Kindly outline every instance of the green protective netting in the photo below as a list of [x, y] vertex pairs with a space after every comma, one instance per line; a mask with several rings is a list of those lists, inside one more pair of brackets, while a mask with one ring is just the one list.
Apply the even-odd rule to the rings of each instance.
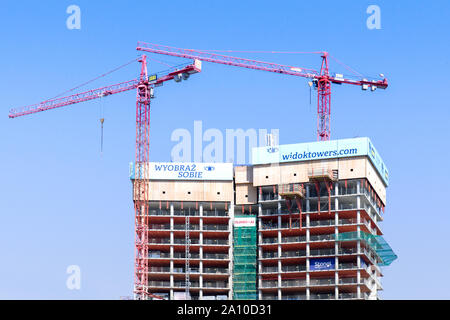
[[257, 282], [257, 237], [256, 227], [234, 227], [233, 245], [233, 299], [238, 300], [256, 300], [258, 297], [256, 286]]
[[258, 298], [258, 296], [256, 292], [255, 293], [251, 293], [245, 292], [247, 293], [234, 293], [234, 299], [237, 300], [257, 300]]
[[355, 241], [359, 240], [363, 241], [369, 245], [374, 251], [377, 255], [380, 261], [377, 265], [384, 266], [390, 265], [393, 261], [397, 259], [397, 255], [393, 251], [392, 249], [382, 236], [378, 235], [374, 235], [364, 232], [360, 231], [358, 236], [358, 231], [354, 232], [350, 232], [340, 233], [335, 237], [336, 241]]

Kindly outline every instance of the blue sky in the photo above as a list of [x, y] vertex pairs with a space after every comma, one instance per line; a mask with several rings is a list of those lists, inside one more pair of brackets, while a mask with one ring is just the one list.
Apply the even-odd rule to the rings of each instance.
[[[136, 44], [138, 40], [187, 48], [207, 49], [312, 51], [325, 50], [361, 73], [369, 76], [384, 73], [389, 81], [389, 88], [371, 93], [352, 86], [333, 86], [332, 107], [332, 138], [370, 137], [391, 172], [387, 206], [383, 226], [386, 238], [399, 257], [384, 273], [382, 299], [450, 299], [447, 266], [450, 262], [447, 234], [450, 222], [446, 199], [448, 195], [449, 119], [448, 87], [449, 59], [449, 2], [389, 1], [254, 1], [60, 1], [1, 1], [0, 6], [0, 33], [2, 44], [0, 64], [1, 109], [0, 126], [1, 138], [0, 231], [0, 299], [113, 299], [132, 294], [134, 225], [128, 165], [134, 159], [135, 125], [135, 91], [17, 119], [7, 119], [9, 108], [40, 102], [137, 57]], [[168, 83], [157, 90], [157, 99], [152, 101], [151, 160], [170, 161], [170, 135], [177, 127], [193, 130], [194, 120], [202, 120], [204, 129], [279, 128], [281, 144], [316, 140], [316, 105], [309, 105], [309, 89], [305, 79], [205, 63], [202, 73], [181, 84]], [[241, 56], [303, 67], [320, 68], [320, 58], [314, 55], [240, 54]], [[137, 75], [138, 65], [134, 64], [92, 85], [97, 87], [132, 79]], [[71, 3], [81, 7], [81, 30], [68, 30], [66, 9]], [[381, 30], [368, 30], [366, 8], [373, 3], [381, 8]], [[70, 264], [81, 267], [81, 290], [68, 290], [66, 269]], [[105, 120], [104, 154], [100, 156], [100, 111], [103, 107]], [[166, 67], [150, 62], [150, 70], [159, 71]], [[170, 62], [186, 62], [181, 59], [155, 57]], [[330, 69], [338, 72], [343, 69], [332, 61]]]

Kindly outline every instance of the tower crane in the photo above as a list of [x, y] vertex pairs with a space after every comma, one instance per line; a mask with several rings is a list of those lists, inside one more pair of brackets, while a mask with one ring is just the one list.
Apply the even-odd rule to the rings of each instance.
[[201, 71], [201, 61], [195, 60], [191, 63], [182, 64], [160, 73], [148, 75], [146, 54], [137, 59], [141, 65], [139, 78], [63, 97], [46, 100], [37, 104], [10, 110], [9, 117], [15, 118], [70, 105], [136, 89], [137, 93], [136, 100], [136, 143], [135, 166], [133, 189], [133, 194], [135, 214], [135, 251], [134, 274], [134, 293], [136, 299], [145, 299], [152, 298], [161, 299], [163, 298], [148, 291], [148, 274], [149, 270], [148, 259], [149, 206], [148, 201], [149, 197], [148, 174], [150, 118], [150, 102], [154, 95], [154, 88], [160, 86], [165, 82], [173, 79], [177, 82]]
[[320, 70], [316, 70], [291, 66], [236, 57], [223, 55], [199, 50], [178, 48], [174, 47], [143, 42], [139, 41], [137, 45], [137, 50], [153, 53], [185, 58], [194, 59], [215, 63], [283, 74], [298, 76], [311, 79], [310, 85], [314, 85], [318, 92], [317, 115], [318, 113], [317, 126], [317, 140], [322, 141], [330, 140], [331, 129], [330, 131], [331, 83], [336, 84], [350, 84], [359, 86], [364, 90], [369, 90], [374, 91], [378, 88], [382, 89], [386, 89], [388, 85], [387, 79], [381, 73], [379, 78], [370, 79], [362, 77], [348, 76], [329, 72], [329, 52], [321, 52], [322, 61]]

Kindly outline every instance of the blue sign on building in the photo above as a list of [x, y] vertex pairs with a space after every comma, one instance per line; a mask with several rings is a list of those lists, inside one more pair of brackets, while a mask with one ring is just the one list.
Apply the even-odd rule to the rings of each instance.
[[310, 261], [310, 270], [314, 271], [327, 270], [334, 270], [335, 268], [335, 258], [316, 258], [308, 260]]
[[366, 137], [358, 137], [360, 138], [343, 139], [326, 141], [281, 145], [274, 147], [260, 147], [252, 149], [252, 165], [275, 163], [281, 163], [302, 161], [319, 160], [338, 158], [346, 158], [353, 157], [368, 156], [384, 183], [388, 186], [389, 182], [389, 173], [382, 159], [370, 139]]

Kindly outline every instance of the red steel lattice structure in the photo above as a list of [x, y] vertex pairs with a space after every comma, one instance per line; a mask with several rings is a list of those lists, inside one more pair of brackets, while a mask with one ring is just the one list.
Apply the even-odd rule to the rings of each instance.
[[361, 86], [365, 90], [370, 88], [373, 92], [376, 88], [385, 89], [388, 87], [387, 78], [370, 80], [362, 77], [346, 76], [339, 74], [330, 74], [328, 67], [328, 59], [329, 55], [326, 51], [321, 53], [322, 63], [320, 71], [309, 69], [277, 64], [276, 63], [266, 62], [218, 54], [199, 50], [179, 48], [149, 43], [143, 42], [138, 42], [137, 46], [137, 50], [153, 53], [200, 60], [210, 62], [258, 70], [303, 77], [311, 79], [318, 92], [318, 100], [317, 111], [318, 115], [317, 134], [318, 141], [329, 140], [331, 131], [330, 127], [331, 99], [331, 83], [340, 84], [349, 84]]
[[138, 60], [141, 64], [140, 77], [136, 79], [63, 97], [46, 100], [40, 103], [16, 109], [10, 109], [9, 118], [15, 118], [82, 102], [100, 98], [110, 95], [131, 90], [137, 89], [136, 106], [136, 144], [135, 167], [133, 191], [135, 214], [135, 253], [134, 276], [134, 291], [136, 299], [162, 298], [149, 292], [147, 284], [149, 267], [148, 262], [148, 228], [149, 222], [148, 201], [149, 197], [148, 174], [148, 168], [150, 139], [150, 101], [153, 96], [153, 88], [160, 85], [164, 82], [174, 79], [178, 81], [190, 75], [201, 71], [201, 62], [199, 61], [174, 67], [164, 72], [148, 77], [146, 56], [142, 55]]

